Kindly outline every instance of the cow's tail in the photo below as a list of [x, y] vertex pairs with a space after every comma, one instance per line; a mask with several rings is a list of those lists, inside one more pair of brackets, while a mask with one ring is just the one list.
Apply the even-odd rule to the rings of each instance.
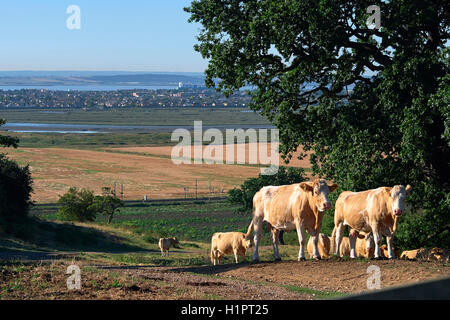
[[336, 225], [333, 229], [330, 241], [330, 254], [335, 254], [336, 252]]
[[253, 218], [249, 226], [246, 235], [245, 233], [245, 238], [248, 239], [251, 237], [251, 233], [252, 233], [254, 228], [253, 223], [254, 225]]

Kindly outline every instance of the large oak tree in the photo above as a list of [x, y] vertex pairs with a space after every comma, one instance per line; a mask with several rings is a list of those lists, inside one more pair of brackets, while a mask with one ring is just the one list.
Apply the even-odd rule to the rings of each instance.
[[[449, 247], [450, 187], [450, 79], [449, 73], [450, 2], [434, 0], [350, 1], [336, 0], [196, 0], [185, 10], [191, 14], [190, 21], [202, 25], [195, 48], [209, 63], [206, 72], [206, 84], [221, 91], [226, 95], [245, 86], [253, 85], [251, 108], [268, 118], [280, 130], [281, 152], [288, 158], [300, 146], [310, 154], [315, 174], [337, 181], [341, 188], [355, 191], [398, 184], [412, 184], [414, 189], [410, 201], [416, 209], [399, 228], [399, 238], [403, 244], [411, 246], [440, 244]], [[369, 28], [366, 23], [368, 17], [367, 8], [377, 4], [381, 10], [381, 29]]]

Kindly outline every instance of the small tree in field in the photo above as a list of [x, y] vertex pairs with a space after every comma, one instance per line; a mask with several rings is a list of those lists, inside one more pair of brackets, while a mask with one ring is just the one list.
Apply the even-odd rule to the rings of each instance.
[[93, 205], [94, 203], [94, 195], [93, 191], [87, 189], [83, 189], [79, 190], [75, 187], [71, 187], [68, 192], [59, 198], [58, 202], [61, 206], [58, 210], [59, 217], [65, 220], [79, 221], [81, 222], [90, 221], [94, 221], [96, 217], [96, 211]]
[[116, 195], [110, 188], [107, 187], [103, 188], [103, 195], [94, 197], [93, 209], [98, 213], [108, 216], [108, 224], [110, 224], [116, 211], [121, 211], [117, 208], [124, 206], [124, 202], [119, 198]]

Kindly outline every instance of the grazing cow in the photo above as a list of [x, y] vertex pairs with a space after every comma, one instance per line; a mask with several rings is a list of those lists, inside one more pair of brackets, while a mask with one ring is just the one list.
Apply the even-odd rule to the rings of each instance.
[[255, 247], [253, 255], [253, 261], [259, 261], [258, 249], [263, 221], [269, 222], [272, 226], [272, 241], [275, 260], [281, 260], [278, 249], [279, 234], [280, 230], [287, 231], [296, 229], [299, 239], [300, 247], [298, 259], [300, 261], [305, 260], [305, 256], [304, 249], [306, 237], [305, 230], [313, 237], [314, 256], [317, 260], [321, 258], [317, 245], [323, 217], [326, 210], [331, 208], [331, 204], [328, 198], [328, 194], [337, 188], [337, 184], [329, 185], [322, 179], [318, 179], [313, 182], [304, 182], [296, 184], [279, 186], [266, 186], [259, 190], [253, 197], [253, 217], [247, 232], [248, 237], [254, 229], [254, 243]]
[[252, 246], [252, 242], [250, 238], [245, 236], [246, 234], [239, 232], [219, 232], [213, 234], [211, 242], [211, 251], [210, 255], [211, 261], [213, 265], [220, 264], [223, 255], [228, 254], [234, 254], [236, 263], [239, 263], [239, 256], [243, 260], [245, 260], [245, 256], [248, 248]]
[[[333, 249], [336, 248], [336, 254], [340, 256], [340, 244], [343, 234], [346, 225], [359, 232], [367, 233], [372, 233], [375, 244], [375, 250], [374, 255], [376, 259], [381, 259], [381, 252], [379, 243], [382, 235], [387, 236], [388, 254], [389, 259], [394, 259], [393, 239], [399, 219], [403, 212], [405, 199], [410, 194], [411, 186], [397, 185], [393, 187], [382, 187], [375, 189], [359, 192], [353, 192], [347, 191], [340, 194], [335, 205], [335, 215], [334, 219], [335, 223], [335, 239], [331, 245]], [[351, 248], [350, 257], [355, 258], [355, 237], [350, 235], [350, 244]]]
[[176, 237], [171, 237], [173, 238], [160, 238], [159, 241], [159, 246], [161, 251], [161, 255], [164, 256], [164, 255], [168, 256], [169, 254], [169, 249], [170, 247], [178, 244], [179, 242]]
[[[327, 258], [329, 257], [330, 247], [330, 238], [326, 235], [322, 233], [319, 234], [318, 247], [319, 253], [322, 258]], [[314, 250], [313, 239], [314, 238], [310, 237], [309, 238], [307, 245], [307, 249], [308, 253], [311, 258], [313, 257]]]

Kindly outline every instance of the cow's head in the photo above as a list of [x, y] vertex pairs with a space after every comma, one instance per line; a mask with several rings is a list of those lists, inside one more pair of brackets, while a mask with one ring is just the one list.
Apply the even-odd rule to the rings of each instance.
[[176, 245], [180, 243], [179, 242], [177, 238], [176, 237], [172, 237], [171, 240], [172, 245]]
[[317, 179], [313, 182], [304, 182], [300, 183], [300, 187], [306, 192], [308, 192], [312, 194], [314, 200], [314, 204], [320, 212], [324, 211], [331, 208], [331, 202], [329, 201], [328, 194], [336, 190], [338, 186], [336, 184], [328, 185], [324, 179]]
[[405, 187], [402, 185], [397, 185], [391, 188], [386, 188], [385, 190], [388, 194], [390, 198], [392, 206], [392, 213], [394, 217], [400, 217], [402, 214], [404, 210], [406, 197], [409, 195], [411, 188], [410, 184]]

